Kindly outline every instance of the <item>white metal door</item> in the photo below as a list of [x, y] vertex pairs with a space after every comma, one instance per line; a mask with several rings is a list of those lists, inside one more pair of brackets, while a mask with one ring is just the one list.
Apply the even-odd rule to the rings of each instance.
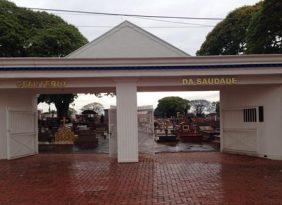
[[235, 109], [223, 110], [222, 116], [223, 124], [223, 141], [220, 142], [223, 142], [223, 150], [226, 150], [250, 153], [256, 153], [257, 151], [257, 139], [258, 137], [257, 124], [256, 122], [252, 123], [247, 123], [243, 121], [243, 108], [237, 108], [239, 109]]
[[37, 128], [37, 116], [35, 112], [27, 111], [23, 111], [7, 110], [7, 159], [13, 159], [31, 155], [38, 153], [38, 149]]

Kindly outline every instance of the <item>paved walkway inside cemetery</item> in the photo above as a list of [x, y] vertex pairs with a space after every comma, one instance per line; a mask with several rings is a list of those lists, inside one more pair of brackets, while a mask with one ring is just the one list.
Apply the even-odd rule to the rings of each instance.
[[197, 152], [193, 153], [165, 153], [152, 156], [147, 155], [140, 156], [140, 163], [120, 164], [103, 154], [42, 154], [21, 159], [6, 161], [0, 161], [0, 205], [46, 205], [54, 204], [58, 205], [97, 204], [127, 204], [131, 205], [138, 204], [174, 204], [218, 204], [227, 205], [232, 204], [236, 205], [241, 204], [282, 204], [282, 161], [273, 161], [265, 159], [234, 155], [224, 154], [216, 152]]

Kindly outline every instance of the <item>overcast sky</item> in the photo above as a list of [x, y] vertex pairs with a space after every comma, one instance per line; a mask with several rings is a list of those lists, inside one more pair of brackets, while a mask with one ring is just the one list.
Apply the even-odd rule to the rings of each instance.
[[[203, 17], [216, 17], [223, 18], [231, 11], [241, 6], [248, 5], [252, 5], [260, 1], [258, 0], [103, 0], [58, 0], [54, 1], [48, 0], [13, 0], [11, 1], [22, 7], [32, 7], [58, 9], [77, 10], [101, 12], [122, 13], [149, 15], [178, 16]], [[122, 17], [104, 16], [60, 13], [56, 12], [55, 14], [60, 16], [69, 23], [77, 26], [83, 35], [90, 41], [91, 41], [123, 21], [128, 20], [132, 22], [190, 54], [194, 55], [204, 41], [207, 34], [211, 31], [213, 27], [201, 26], [194, 26], [187, 24], [180, 24], [144, 19], [129, 17]], [[194, 92], [186, 93], [160, 93], [156, 94], [148, 93], [140, 93], [138, 96], [138, 104], [142, 105], [149, 104], [156, 105], [159, 98], [165, 95], [179, 95], [187, 98], [202, 98], [210, 100], [218, 100], [218, 92]], [[84, 104], [94, 101], [100, 101], [107, 107], [115, 102], [115, 98], [107, 98], [97, 99], [93, 96], [86, 95], [78, 97], [75, 108], [78, 109]], [[202, 24], [210, 26], [216, 25], [219, 21], [179, 20], [170, 20], [180, 22]], [[82, 27], [84, 26], [103, 26], [101, 27]]]

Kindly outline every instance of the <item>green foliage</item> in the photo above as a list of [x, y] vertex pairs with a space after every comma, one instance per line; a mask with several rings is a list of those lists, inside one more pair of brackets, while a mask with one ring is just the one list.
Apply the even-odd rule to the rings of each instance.
[[196, 55], [227, 55], [250, 54], [269, 54], [282, 53], [282, 0], [265, 0], [253, 6], [247, 6], [236, 9], [232, 12], [209, 33], [205, 41]]
[[254, 15], [247, 32], [247, 38], [248, 44], [247, 53], [264, 54], [278, 53], [282, 53], [282, 0], [265, 0], [262, 5], [262, 9]]
[[33, 45], [31, 50], [29, 50], [29, 56], [35, 56], [39, 55], [43, 57], [55, 56], [59, 57], [64, 56], [70, 53], [75, 49], [72, 48], [79, 48], [83, 43], [79, 35], [74, 27], [66, 27], [62, 25], [59, 25], [55, 28], [50, 28], [43, 31], [38, 32], [38, 34], [30, 39], [29, 41], [29, 45]]
[[[59, 17], [45, 12], [36, 12], [26, 9], [17, 7], [15, 4], [5, 0], [0, 0], [0, 57], [62, 57], [77, 49], [88, 42], [75, 27], [67, 23]], [[64, 95], [40, 95], [38, 102], [54, 103], [57, 109], [58, 115], [60, 117], [67, 116], [70, 102], [71, 104], [77, 96], [69, 93]]]
[[197, 55], [235, 55], [244, 53], [246, 49], [246, 33], [253, 14], [258, 11], [261, 7], [261, 3], [254, 6], [245, 6], [237, 9], [233, 11], [221, 22], [208, 34], [206, 40], [202, 45], [199, 51], [197, 51]]
[[26, 9], [18, 7], [14, 4], [5, 0], [0, 0], [0, 57], [53, 57], [64, 56], [75, 50], [83, 45], [87, 43], [87, 41], [74, 26], [67, 24], [64, 20], [57, 16], [43, 12], [36, 12]]
[[190, 105], [188, 100], [179, 97], [175, 97], [173, 96], [171, 97], [167, 97], [163, 98], [158, 101], [158, 105], [156, 109], [155, 110], [155, 115], [161, 117], [176, 117], [178, 112], [182, 114], [186, 114], [189, 109], [190, 109]]

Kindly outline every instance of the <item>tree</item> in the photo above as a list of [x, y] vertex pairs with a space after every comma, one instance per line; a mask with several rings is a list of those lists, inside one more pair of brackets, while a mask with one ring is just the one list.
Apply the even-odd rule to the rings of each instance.
[[89, 110], [95, 111], [97, 114], [102, 114], [104, 110], [104, 108], [102, 104], [95, 102], [91, 103], [90, 103], [86, 105], [81, 108], [82, 111]]
[[68, 116], [69, 106], [77, 97], [77, 95], [69, 94], [49, 94], [47, 95], [43, 94], [38, 97], [38, 103], [45, 102], [49, 104], [54, 103], [57, 110], [57, 115], [59, 118], [66, 117]]
[[282, 53], [282, 0], [265, 0], [262, 5], [261, 10], [255, 14], [249, 26], [247, 34], [247, 40], [248, 44], [247, 53], [263, 54], [276, 53]]
[[5, 0], [0, 0], [0, 57], [53, 57], [64, 56], [76, 49], [87, 43], [86, 38], [79, 32], [77, 28], [67, 23], [59, 17], [45, 12], [37, 12], [15, 6], [15, 4]]
[[156, 116], [165, 117], [176, 117], [178, 112], [184, 114], [186, 114], [189, 109], [190, 109], [190, 105], [188, 100], [179, 97], [175, 97], [174, 96], [170, 97], [167, 97], [163, 98], [158, 101], [158, 105], [156, 109], [155, 110], [155, 114]]
[[68, 111], [68, 116], [76, 115], [77, 113], [77, 111], [73, 108], [69, 108]]
[[210, 112], [211, 107], [211, 103], [209, 101], [200, 99], [201, 100], [193, 100], [190, 102], [192, 110], [195, 114], [198, 117], [202, 117], [204, 116], [204, 112]]
[[197, 55], [236, 55], [245, 53], [247, 46], [247, 41], [246, 34], [251, 21], [253, 15], [260, 10], [262, 2], [252, 6], [245, 6], [237, 9], [228, 14], [226, 18], [221, 22], [217, 24], [215, 28], [208, 34], [205, 41], [197, 52]]
[[220, 102], [218, 101], [214, 101], [216, 102], [212, 102], [210, 105], [210, 111], [208, 112], [215, 113], [216, 113], [217, 116], [220, 116]]
[[[86, 38], [73, 26], [67, 23], [59, 17], [45, 12], [36, 12], [23, 8], [17, 7], [15, 4], [5, 0], [0, 0], [0, 57], [62, 57], [66, 55], [87, 43]], [[54, 103], [60, 117], [67, 116], [69, 105], [77, 96], [72, 94], [65, 94], [63, 95], [41, 95], [38, 100], [38, 103], [43, 102]]]
[[100, 124], [104, 124], [105, 119], [103, 113], [100, 118]]

